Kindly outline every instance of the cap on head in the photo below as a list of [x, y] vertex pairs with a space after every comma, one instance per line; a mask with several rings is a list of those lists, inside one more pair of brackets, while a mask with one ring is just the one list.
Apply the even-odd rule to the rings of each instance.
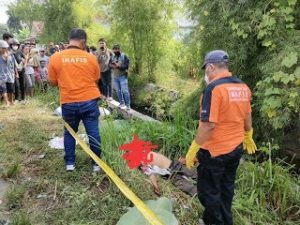
[[11, 33], [7, 32], [6, 31], [3, 35], [3, 40], [10, 39], [8, 38], [13, 38], [14, 37]]
[[19, 41], [17, 39], [13, 39], [11, 45], [20, 45]]
[[222, 50], [213, 50], [215, 51], [211, 51], [206, 55], [204, 63], [202, 67], [202, 69], [205, 69], [205, 66], [210, 63], [228, 63], [229, 61], [229, 57], [228, 53]]
[[115, 44], [112, 49], [115, 50], [120, 50], [120, 45], [119, 44]]
[[82, 29], [77, 28], [73, 28], [70, 33], [69, 36], [69, 40], [87, 40], [87, 36], [86, 32]]
[[0, 40], [0, 48], [9, 48], [9, 46], [7, 42], [3, 40]]

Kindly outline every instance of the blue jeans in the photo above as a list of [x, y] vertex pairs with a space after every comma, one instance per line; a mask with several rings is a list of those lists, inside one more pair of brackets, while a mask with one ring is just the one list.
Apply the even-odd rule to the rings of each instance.
[[114, 79], [115, 87], [118, 97], [120, 104], [124, 104], [129, 107], [130, 107], [130, 97], [128, 85], [128, 77], [125, 75], [121, 75], [123, 76], [115, 76]]
[[[101, 141], [99, 129], [99, 116], [100, 114], [98, 105], [96, 100], [88, 100], [90, 101], [62, 104], [62, 114], [63, 118], [72, 128], [76, 133], [78, 130], [79, 124], [82, 119], [87, 134], [89, 138], [89, 142], [91, 150], [100, 158], [101, 152]], [[64, 130], [64, 137], [65, 157], [64, 157], [66, 165], [75, 165], [75, 147], [76, 143], [75, 140], [65, 127]]]

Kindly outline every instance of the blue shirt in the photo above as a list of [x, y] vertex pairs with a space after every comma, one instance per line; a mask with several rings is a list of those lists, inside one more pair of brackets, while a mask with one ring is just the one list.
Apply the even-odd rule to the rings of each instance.
[[14, 83], [15, 81], [15, 61], [14, 57], [10, 54], [7, 61], [4, 60], [2, 56], [0, 56], [0, 80], [10, 83]]

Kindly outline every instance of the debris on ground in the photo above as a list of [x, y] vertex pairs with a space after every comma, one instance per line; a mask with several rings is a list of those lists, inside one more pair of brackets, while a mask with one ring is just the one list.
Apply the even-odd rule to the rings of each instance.
[[[111, 115], [111, 112], [107, 109], [103, 107], [99, 107], [100, 115], [100, 119], [104, 119], [107, 116]], [[54, 110], [53, 114], [56, 116], [62, 117], [62, 109], [60, 105], [59, 107]]]
[[61, 117], [62, 117], [62, 110], [60, 105], [59, 107], [54, 110], [54, 115]]
[[48, 145], [50, 148], [57, 149], [64, 149], [64, 138], [62, 137], [54, 137], [54, 138], [50, 140]]
[[[57, 149], [64, 149], [64, 137], [54, 137], [49, 141], [48, 145], [50, 148]], [[89, 143], [89, 139], [87, 134], [80, 134], [78, 135], [84, 142]], [[40, 159], [44, 158], [46, 156], [44, 155], [40, 155], [39, 158]], [[76, 141], [76, 145], [78, 144]]]
[[40, 199], [45, 199], [49, 196], [48, 195], [43, 193], [36, 196], [38, 197], [35, 198]]

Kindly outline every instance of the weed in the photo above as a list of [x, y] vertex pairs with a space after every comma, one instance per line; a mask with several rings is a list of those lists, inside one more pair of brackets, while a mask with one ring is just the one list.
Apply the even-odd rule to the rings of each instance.
[[22, 212], [15, 214], [12, 219], [12, 223], [11, 221], [10, 225], [32, 225], [32, 224], [27, 214], [23, 212]]
[[[118, 189], [106, 175], [94, 176], [91, 171], [91, 162], [88, 156], [77, 146], [76, 151], [76, 170], [72, 173], [67, 173], [64, 167], [63, 150], [48, 149], [47, 143], [53, 134], [62, 136], [63, 126], [60, 119], [51, 115], [50, 106], [45, 107], [43, 101], [49, 102], [50, 96], [42, 96], [22, 106], [22, 110], [14, 110], [15, 118], [9, 117], [13, 109], [6, 110], [0, 115], [0, 119], [7, 121], [5, 132], [0, 133], [0, 168], [9, 168], [13, 171], [17, 171], [14, 165], [22, 165], [22, 172], [10, 178], [14, 184], [6, 195], [8, 206], [14, 218], [14, 224], [43, 224], [60, 225], [69, 224], [73, 225], [90, 224], [103, 225], [116, 224], [122, 215], [133, 204], [122, 195]], [[296, 225], [299, 220], [300, 190], [300, 182], [298, 176], [291, 176], [289, 167], [272, 161], [272, 157], [268, 157], [268, 160], [262, 163], [246, 161], [239, 166], [236, 184], [236, 193], [233, 208], [235, 224], [240, 225], [260, 225], [273, 224]], [[154, 123], [139, 121], [114, 121], [112, 117], [100, 122], [100, 126], [102, 142], [103, 159], [141, 199], [146, 200], [156, 198], [146, 177], [138, 171], [129, 169], [121, 156], [122, 152], [118, 150], [119, 146], [131, 140], [134, 134], [138, 134], [140, 138], [154, 143], [160, 147], [156, 150], [175, 159], [181, 155], [185, 155], [187, 149], [196, 132], [197, 124], [192, 120], [187, 120], [180, 109], [173, 120], [160, 123]], [[202, 213], [202, 208], [197, 198], [192, 198], [186, 195], [170, 184], [168, 180], [159, 179], [163, 195], [171, 199], [174, 203], [174, 213], [180, 222], [184, 221], [184, 225], [195, 225]], [[47, 198], [37, 199], [37, 196], [42, 193], [46, 194]], [[45, 158], [41, 159], [35, 158], [39, 154], [46, 154]], [[24, 212], [31, 212], [29, 221]], [[80, 126], [80, 131], [84, 129]]]
[[23, 199], [26, 190], [24, 186], [20, 185], [14, 185], [6, 194], [6, 199], [7, 203], [6, 203], [9, 209], [18, 209], [22, 207]]
[[13, 165], [8, 165], [8, 168], [4, 169], [4, 171], [2, 173], [2, 177], [7, 179], [8, 178], [14, 178], [14, 179], [18, 177], [21, 171], [20, 166], [20, 164], [15, 162], [16, 163], [11, 164]]

